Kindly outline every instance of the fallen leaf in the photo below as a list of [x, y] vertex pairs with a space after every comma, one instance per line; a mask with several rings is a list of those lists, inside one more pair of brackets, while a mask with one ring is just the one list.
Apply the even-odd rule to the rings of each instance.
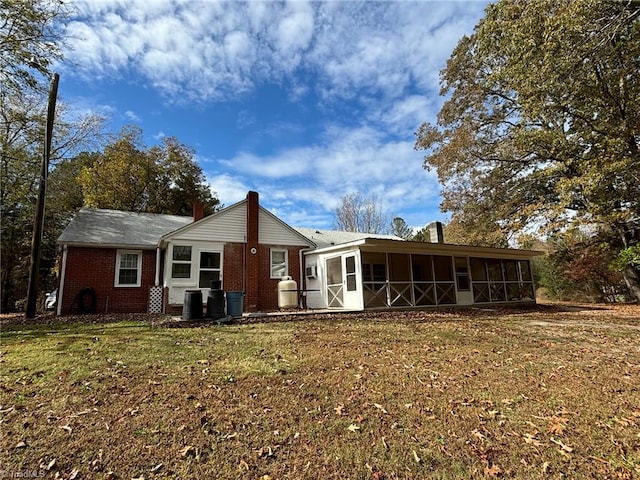
[[26, 442], [25, 441], [21, 441], [14, 447], [17, 449], [22, 448], [26, 448], [28, 446]]
[[549, 422], [548, 432], [555, 435], [562, 435], [566, 429], [567, 419], [559, 417], [553, 416]]
[[337, 415], [342, 415], [342, 412], [344, 408], [344, 405], [340, 404], [338, 406], [334, 408], [334, 412], [335, 411]]
[[68, 425], [60, 426], [59, 428], [64, 430], [71, 434], [72, 430], [72, 428], [67, 424]]
[[54, 458], [46, 464], [45, 465], [42, 461], [40, 464], [40, 469], [46, 471], [50, 471], [56, 463], [56, 459]]
[[558, 440], [556, 440], [552, 437], [550, 438], [551, 442], [552, 442], [561, 447], [562, 450], [568, 453], [571, 453], [573, 450], [573, 448], [568, 446], [562, 442]]
[[421, 458], [418, 455], [415, 450], [412, 450], [413, 456], [416, 463], [420, 463], [421, 462]]
[[360, 428], [359, 426], [355, 424], [352, 424], [346, 429], [352, 432], [356, 432], [361, 429]]
[[195, 455], [195, 448], [191, 445], [184, 447], [180, 452], [182, 457], [186, 457], [191, 455]]
[[377, 409], [381, 411], [385, 414], [387, 414], [388, 413], [386, 409], [381, 405], [377, 403], [374, 403], [374, 405]]
[[542, 442], [541, 442], [534, 437], [538, 434], [535, 431], [534, 434], [525, 434], [524, 437], [525, 443], [530, 444], [536, 447], [538, 447], [542, 446]]
[[544, 462], [542, 466], [542, 473], [545, 474], [549, 473], [550, 469], [551, 466], [549, 462]]
[[497, 477], [501, 475], [502, 474], [502, 470], [501, 469], [497, 464], [493, 464], [490, 468], [488, 464], [484, 470], [485, 475], [487, 475], [493, 477]]

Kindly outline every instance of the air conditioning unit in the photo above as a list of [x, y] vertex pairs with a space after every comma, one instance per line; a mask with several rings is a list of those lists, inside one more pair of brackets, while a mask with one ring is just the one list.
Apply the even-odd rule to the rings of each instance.
[[308, 278], [315, 279], [317, 275], [317, 266], [315, 265], [309, 265], [311, 266], [307, 266], [305, 270], [305, 274], [306, 278]]

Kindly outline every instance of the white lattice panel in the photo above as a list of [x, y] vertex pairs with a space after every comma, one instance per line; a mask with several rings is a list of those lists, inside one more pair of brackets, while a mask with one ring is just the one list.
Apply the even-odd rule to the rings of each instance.
[[149, 301], [149, 313], [162, 313], [163, 299], [163, 290], [162, 286], [154, 286], [150, 288]]

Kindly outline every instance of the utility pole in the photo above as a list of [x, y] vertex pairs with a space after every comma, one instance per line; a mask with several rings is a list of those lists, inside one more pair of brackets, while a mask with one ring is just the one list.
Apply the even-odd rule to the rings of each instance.
[[55, 72], [51, 81], [49, 93], [44, 146], [41, 171], [40, 175], [36, 214], [34, 218], [31, 254], [31, 259], [25, 318], [30, 319], [34, 318], [36, 313], [39, 274], [41, 251], [41, 247], [44, 225], [44, 215], [46, 191], [46, 183], [48, 172], [50, 157], [55, 109], [59, 79], [59, 75]]

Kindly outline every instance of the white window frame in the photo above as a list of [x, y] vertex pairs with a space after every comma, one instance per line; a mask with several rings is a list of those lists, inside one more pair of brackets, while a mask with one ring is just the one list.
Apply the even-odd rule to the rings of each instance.
[[[196, 288], [201, 289], [209, 289], [209, 286], [200, 286], [200, 278], [201, 272], [219, 272], [219, 281], [222, 282], [223, 274], [223, 259], [224, 255], [222, 251], [206, 249], [198, 249], [197, 254], [197, 273], [195, 278]], [[205, 268], [201, 267], [201, 255], [204, 253], [216, 254], [219, 255], [219, 267], [215, 267]], [[193, 253], [192, 255], [192, 261], [193, 259]]]
[[[180, 244], [178, 245], [173, 245], [171, 250], [170, 267], [170, 277], [174, 282], [179, 281], [189, 281], [192, 277], [193, 273], [193, 260], [194, 252], [198, 251], [191, 245], [184, 245]], [[189, 277], [173, 277], [173, 264], [181, 264], [185, 265], [187, 264], [190, 266], [189, 271]], [[174, 260], [174, 249], [177, 247], [190, 247], [190, 260]]]
[[[282, 249], [272, 248], [270, 251], [270, 279], [280, 279], [285, 276], [289, 276], [288, 261], [288, 249]], [[274, 275], [274, 253], [284, 253], [284, 271], [283, 275], [279, 276]], [[278, 266], [280, 265], [278, 262]]]
[[[129, 287], [133, 288], [141, 286], [142, 256], [142, 250], [117, 250], [116, 258], [114, 286], [119, 287], [127, 288]], [[136, 284], [121, 284], [120, 280], [121, 260], [123, 255], [127, 255], [129, 254], [137, 256], [136, 273]]]

